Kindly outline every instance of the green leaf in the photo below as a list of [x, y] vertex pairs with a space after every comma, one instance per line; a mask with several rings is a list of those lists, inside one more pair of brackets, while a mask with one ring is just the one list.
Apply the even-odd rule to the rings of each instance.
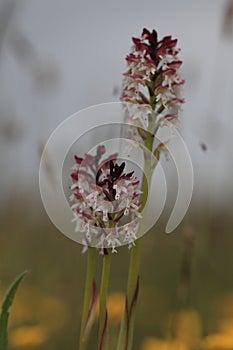
[[29, 271], [24, 271], [23, 273], [19, 275], [11, 285], [8, 290], [3, 301], [1, 309], [0, 320], [0, 350], [7, 350], [8, 344], [7, 328], [8, 324], [9, 312], [9, 308], [10, 308], [12, 304], [17, 290], [20, 284], [28, 272]]

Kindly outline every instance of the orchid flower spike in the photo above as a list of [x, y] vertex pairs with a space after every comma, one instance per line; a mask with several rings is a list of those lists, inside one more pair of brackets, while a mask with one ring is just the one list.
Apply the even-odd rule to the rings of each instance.
[[103, 254], [106, 248], [111, 248], [113, 252], [116, 252], [116, 247], [127, 244], [131, 247], [137, 238], [137, 234], [140, 216], [139, 210], [141, 205], [139, 201], [139, 197], [141, 193], [139, 189], [139, 182], [134, 175], [134, 171], [127, 173], [125, 171], [126, 163], [117, 161], [117, 154], [112, 155], [103, 161], [102, 156], [106, 151], [104, 146], [98, 146], [97, 151], [95, 156], [88, 154], [83, 158], [75, 156], [75, 162], [71, 176], [72, 180], [70, 201], [72, 202], [72, 209], [74, 216], [73, 220], [76, 224], [75, 231], [83, 234], [84, 251], [88, 250], [88, 246], [94, 246], [100, 249]]
[[154, 29], [151, 33], [148, 29], [143, 29], [142, 34], [140, 38], [133, 38], [133, 45], [130, 54], [126, 56], [127, 70], [124, 74], [123, 90], [121, 100], [123, 103], [128, 121], [133, 124], [153, 134], [155, 134], [159, 127], [162, 127], [170, 122], [175, 123], [177, 120], [181, 105], [184, 101], [181, 91], [181, 87], [185, 82], [180, 76], [180, 69], [182, 62], [178, 56], [180, 51], [177, 47], [177, 39], [173, 39], [171, 36], [165, 36], [162, 40], [158, 40], [158, 35]]

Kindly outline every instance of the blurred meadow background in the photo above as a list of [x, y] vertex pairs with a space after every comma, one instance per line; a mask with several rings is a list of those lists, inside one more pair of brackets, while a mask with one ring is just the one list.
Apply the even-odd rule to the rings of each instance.
[[[171, 235], [164, 234], [165, 215], [144, 238], [141, 269], [141, 284], [134, 345], [134, 350], [195, 349], [233, 350], [233, 183], [232, 179], [233, 167], [233, 114], [233, 0], [164, 0], [88, 1], [74, 0], [0, 0], [0, 171], [0, 299], [16, 275], [27, 268], [30, 272], [18, 292], [11, 311], [9, 335], [9, 349], [61, 350], [77, 348], [83, 297], [86, 256], [81, 253], [82, 247], [65, 237], [52, 225], [41, 203], [38, 181], [38, 172], [41, 153], [48, 137], [58, 124], [74, 112], [94, 104], [119, 100], [122, 78], [125, 67], [124, 59], [131, 46], [131, 37], [139, 35], [143, 27], [156, 28], [160, 37], [171, 34], [179, 39], [183, 62], [183, 73], [186, 83], [184, 92], [186, 100], [181, 117], [180, 128], [191, 155], [194, 169], [194, 191], [191, 206], [184, 220]], [[128, 248], [122, 248], [113, 258], [113, 264], [108, 305], [111, 326], [111, 345], [113, 350], [123, 307], [129, 254]], [[95, 349], [95, 340], [93, 336], [89, 349]], [[100, 258], [96, 270], [100, 270]]]

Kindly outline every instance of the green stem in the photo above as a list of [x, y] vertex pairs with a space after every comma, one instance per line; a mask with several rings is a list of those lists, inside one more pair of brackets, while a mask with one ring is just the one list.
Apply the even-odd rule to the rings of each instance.
[[[121, 324], [120, 332], [118, 341], [117, 350], [130, 350], [132, 347], [133, 337], [135, 318], [135, 310], [133, 303], [137, 302], [134, 300], [137, 287], [138, 283], [140, 263], [141, 241], [142, 241], [140, 237], [136, 242], [134, 246], [131, 251], [129, 268], [127, 288], [127, 292], [126, 297], [128, 310], [125, 309]], [[142, 188], [141, 186], [142, 194], [140, 200], [142, 204], [141, 210], [143, 210], [146, 204], [150, 185], [152, 173], [151, 166], [151, 160], [150, 153], [153, 147], [153, 142], [154, 138], [152, 136], [147, 138], [145, 142], [145, 146], [148, 151], [145, 156], [144, 173], [142, 181]], [[130, 320], [128, 318], [127, 311], [128, 313], [131, 309]], [[139, 226], [143, 227], [143, 219]]]
[[105, 348], [106, 342], [106, 336], [107, 332], [106, 330], [107, 324], [106, 326], [107, 318], [106, 320], [107, 314], [107, 295], [108, 291], [109, 279], [111, 260], [111, 252], [108, 248], [107, 253], [107, 254], [104, 255], [103, 260], [102, 275], [101, 279], [100, 296], [99, 318], [98, 339], [98, 349], [101, 350]]
[[86, 350], [87, 346], [88, 338], [85, 334], [85, 329], [87, 321], [89, 311], [92, 292], [92, 287], [94, 275], [95, 259], [95, 248], [89, 247], [87, 252], [88, 256], [85, 287], [84, 296], [84, 300], [81, 325], [80, 337], [79, 346], [79, 350]]
[[141, 239], [139, 238], [136, 242], [134, 247], [132, 249], [132, 253], [131, 251], [129, 270], [128, 274], [127, 293], [127, 297], [128, 305], [131, 305], [133, 300], [137, 283], [139, 272], [140, 263], [141, 243]]

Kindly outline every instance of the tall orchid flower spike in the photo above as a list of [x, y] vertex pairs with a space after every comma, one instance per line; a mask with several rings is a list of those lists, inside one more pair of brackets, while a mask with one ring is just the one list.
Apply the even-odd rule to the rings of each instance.
[[173, 39], [170, 35], [159, 41], [157, 33], [154, 29], [151, 33], [148, 29], [143, 29], [142, 34], [140, 38], [133, 38], [133, 45], [130, 54], [126, 56], [127, 70], [124, 74], [123, 89], [121, 100], [125, 109], [128, 121], [148, 131], [153, 134], [168, 121], [173, 123], [177, 121], [178, 114], [183, 101], [181, 87], [185, 82], [180, 76], [180, 67], [182, 63], [178, 56], [180, 51], [177, 47], [177, 39]]
[[[155, 137], [158, 130], [165, 126], [173, 127], [177, 122], [181, 106], [184, 102], [181, 88], [185, 81], [180, 76], [180, 69], [182, 62], [178, 56], [180, 51], [177, 47], [177, 40], [168, 35], [159, 41], [156, 30], [150, 31], [144, 28], [139, 38], [133, 38], [133, 45], [130, 53], [126, 56], [127, 70], [124, 74], [123, 87], [122, 95], [121, 99], [125, 113], [126, 123], [134, 126], [133, 128], [127, 127], [126, 136], [136, 141], [144, 149], [144, 175], [142, 181], [140, 201], [142, 204], [141, 208], [145, 209], [146, 201], [146, 189], [150, 190], [150, 184], [153, 171], [159, 160], [160, 154], [166, 150], [166, 145], [169, 140], [165, 142], [155, 142]], [[126, 302], [125, 311], [122, 319], [120, 332], [118, 342], [117, 350], [132, 350], [133, 334], [135, 318], [135, 307], [138, 293], [139, 283], [140, 252], [141, 246], [141, 239], [138, 239], [131, 251], [126, 298]], [[139, 231], [143, 225], [143, 217], [140, 226]]]

